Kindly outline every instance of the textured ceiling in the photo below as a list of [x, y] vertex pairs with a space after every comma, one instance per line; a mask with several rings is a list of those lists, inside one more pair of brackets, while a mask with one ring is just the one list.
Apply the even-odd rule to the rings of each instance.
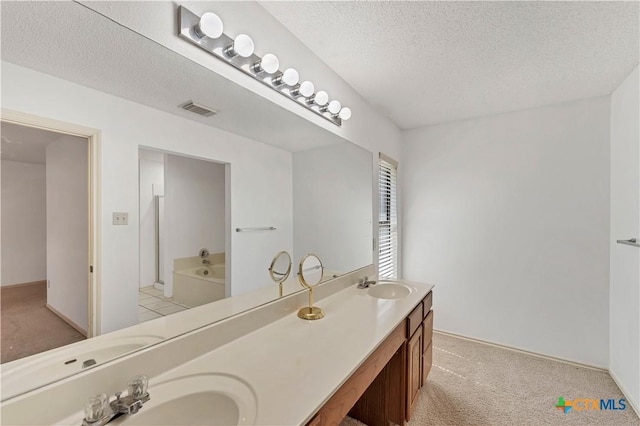
[[59, 139], [63, 136], [62, 134], [40, 129], [18, 125], [12, 123], [2, 122], [0, 126], [1, 140], [1, 158], [4, 160], [44, 164], [46, 161], [46, 146], [50, 143]]
[[259, 2], [275, 17], [373, 105], [404, 129], [444, 122], [559, 103], [589, 97], [610, 94], [638, 63], [639, 39], [639, 2], [450, 2], [360, 1], [356, 2], [300, 1], [296, 2]]

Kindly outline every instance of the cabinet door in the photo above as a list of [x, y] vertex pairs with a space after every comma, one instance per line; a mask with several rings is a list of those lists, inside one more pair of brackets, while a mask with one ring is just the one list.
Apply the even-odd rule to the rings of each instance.
[[422, 357], [423, 353], [422, 346], [422, 325], [421, 323], [407, 344], [407, 396], [406, 415], [406, 420], [409, 422], [414, 405], [417, 400], [418, 392], [420, 388], [422, 378], [421, 371]]
[[387, 422], [396, 425], [404, 425], [404, 420], [406, 416], [406, 377], [405, 372], [407, 355], [407, 346], [404, 341], [402, 345], [398, 350], [385, 369], [386, 375], [386, 383], [387, 387], [386, 392], [386, 409], [387, 413], [386, 418]]
[[426, 317], [423, 323], [423, 335], [422, 340], [423, 350], [422, 379], [421, 386], [424, 387], [426, 383], [428, 375], [430, 371], [432, 364], [432, 347], [433, 325], [433, 311], [430, 311]]
[[423, 350], [425, 353], [427, 349], [431, 342], [433, 334], [433, 311], [429, 311], [429, 312], [425, 319], [423, 323]]
[[433, 355], [433, 345], [431, 341], [428, 346], [423, 355], [422, 378], [422, 386], [425, 386], [430, 371], [433, 363], [432, 361]]

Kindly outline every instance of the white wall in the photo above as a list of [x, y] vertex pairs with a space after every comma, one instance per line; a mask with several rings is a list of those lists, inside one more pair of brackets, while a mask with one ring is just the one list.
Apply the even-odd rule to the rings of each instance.
[[[175, 259], [198, 256], [200, 249], [205, 248], [211, 253], [225, 252], [225, 238], [226, 234], [225, 213], [225, 165], [217, 163], [174, 155], [166, 155], [165, 168], [165, 224], [168, 238], [165, 259], [165, 270], [174, 271], [173, 263]], [[165, 296], [173, 296], [172, 274], [168, 272], [165, 277]]]
[[436, 283], [437, 329], [601, 367], [608, 367], [609, 300], [609, 97], [604, 97], [406, 131], [403, 148], [404, 166], [400, 168], [404, 181], [404, 278]]
[[371, 153], [352, 144], [345, 143], [301, 152], [294, 153], [293, 180], [294, 244], [293, 262], [296, 266], [301, 258], [308, 253], [314, 253], [322, 260], [324, 267], [331, 271], [347, 272], [373, 263], [372, 254], [372, 226]]
[[[156, 149], [224, 162], [231, 163], [229, 180], [231, 189], [229, 208], [232, 228], [251, 226], [267, 223], [277, 227], [278, 231], [258, 235], [254, 233], [232, 233], [229, 242], [231, 257], [228, 273], [232, 281], [234, 294], [252, 290], [270, 284], [266, 270], [274, 253], [280, 250], [292, 250], [291, 153], [223, 131], [156, 110], [22, 67], [2, 61], [2, 107], [101, 130], [100, 156], [101, 204], [101, 262], [100, 269], [102, 307], [101, 332], [107, 332], [137, 323], [137, 282], [139, 278], [138, 151], [140, 145]], [[129, 226], [113, 226], [111, 214], [115, 212], [129, 212]], [[284, 188], [279, 203], [272, 203], [274, 188]]]
[[88, 203], [88, 144], [86, 139], [69, 136], [63, 136], [46, 146], [47, 256], [47, 277], [49, 284], [47, 291], [47, 303], [86, 331], [88, 324]]
[[640, 412], [640, 248], [615, 243], [619, 239], [640, 238], [640, 137], [639, 82], [640, 76], [639, 67], [632, 72], [612, 95], [611, 100], [611, 230], [610, 313], [610, 371], [638, 412]]
[[140, 239], [140, 271], [139, 286], [144, 287], [154, 285], [156, 278], [156, 243], [155, 239], [156, 225], [154, 191], [154, 185], [158, 185], [162, 186], [164, 182], [164, 164], [161, 162], [140, 158], [139, 163], [139, 183]]
[[47, 271], [46, 234], [46, 170], [44, 164], [39, 164], [1, 160], [1, 195], [2, 199], [1, 226], [3, 230], [1, 238], [2, 249], [1, 286], [45, 280]]

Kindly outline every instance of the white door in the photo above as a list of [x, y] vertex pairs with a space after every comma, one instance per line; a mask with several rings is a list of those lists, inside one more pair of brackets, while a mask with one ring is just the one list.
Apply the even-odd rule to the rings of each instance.
[[631, 243], [625, 244], [617, 241], [634, 239], [640, 243], [640, 140], [638, 67], [612, 95], [611, 114], [611, 239], [610, 264], [610, 370], [612, 376], [637, 409], [640, 402], [640, 245]]

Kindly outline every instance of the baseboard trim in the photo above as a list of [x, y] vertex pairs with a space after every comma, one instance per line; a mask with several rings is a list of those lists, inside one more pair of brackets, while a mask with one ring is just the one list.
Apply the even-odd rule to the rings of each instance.
[[458, 334], [435, 329], [433, 332], [475, 342], [478, 343], [496, 347], [536, 357], [559, 362], [575, 366], [603, 372], [609, 373], [608, 368], [599, 367], [574, 361], [562, 358], [552, 356], [514, 347], [480, 339], [470, 337]]
[[614, 373], [609, 368], [608, 372], [611, 377], [614, 381], [625, 397], [627, 401], [632, 408], [640, 419], [640, 408], [637, 401], [630, 397], [629, 393]]
[[84, 336], [86, 339], [87, 335], [87, 331], [85, 330], [73, 321], [47, 303], [45, 307], [51, 311], [59, 317], [69, 325]]
[[35, 285], [44, 285], [46, 286], [47, 281], [45, 280], [38, 280], [40, 281], [36, 281], [21, 283], [6, 285], [4, 285], [0, 287], [2, 290], [7, 289], [13, 288], [20, 287]]

